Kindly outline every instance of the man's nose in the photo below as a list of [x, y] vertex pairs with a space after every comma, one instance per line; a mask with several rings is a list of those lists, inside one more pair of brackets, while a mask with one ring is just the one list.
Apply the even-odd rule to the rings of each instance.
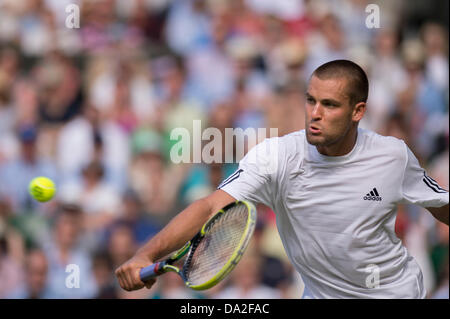
[[322, 117], [322, 108], [319, 102], [317, 102], [314, 106], [311, 113], [312, 119], [316, 121], [321, 119]]

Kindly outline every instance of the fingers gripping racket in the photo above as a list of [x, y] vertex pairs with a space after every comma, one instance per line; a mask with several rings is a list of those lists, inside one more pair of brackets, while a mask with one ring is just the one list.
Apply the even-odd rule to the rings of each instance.
[[[245, 201], [237, 201], [228, 205], [222, 209], [205, 223], [199, 233], [194, 236], [195, 237], [169, 258], [165, 260], [141, 269], [140, 273], [140, 277], [143, 282], [170, 271], [178, 273], [188, 287], [195, 290], [204, 290], [212, 287], [221, 281], [237, 264], [241, 258], [249, 242], [255, 227], [257, 214], [254, 205]], [[173, 265], [177, 261], [187, 254], [187, 256], [181, 269]]]

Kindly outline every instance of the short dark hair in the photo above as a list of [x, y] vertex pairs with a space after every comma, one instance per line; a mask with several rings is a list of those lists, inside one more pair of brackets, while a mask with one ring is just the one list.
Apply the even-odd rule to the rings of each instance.
[[318, 67], [313, 73], [311, 77], [315, 76], [321, 79], [344, 78], [348, 80], [347, 87], [347, 93], [350, 99], [350, 104], [354, 105], [361, 102], [367, 102], [369, 88], [369, 84], [367, 76], [363, 69], [360, 66], [353, 62], [348, 60], [333, 60]]

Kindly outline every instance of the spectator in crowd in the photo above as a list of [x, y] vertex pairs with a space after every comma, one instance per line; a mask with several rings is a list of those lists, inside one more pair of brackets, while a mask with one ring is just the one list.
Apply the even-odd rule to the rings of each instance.
[[370, 107], [367, 114], [369, 123], [365, 123], [371, 129], [385, 133], [386, 125], [385, 123], [389, 121], [389, 117], [395, 112], [395, 100], [398, 95], [404, 88], [406, 81], [406, 74], [400, 58], [398, 54], [398, 39], [399, 35], [393, 30], [380, 28], [374, 38], [374, 53], [373, 62], [370, 67], [369, 74], [370, 92], [369, 99]]
[[448, 33], [443, 26], [437, 23], [430, 22], [423, 25], [421, 33], [425, 48], [426, 59], [425, 64], [425, 72], [431, 81], [444, 93], [448, 93], [449, 76], [448, 49]]
[[177, 53], [181, 55], [186, 56], [192, 52], [196, 52], [200, 48], [207, 43], [210, 37], [211, 23], [211, 17], [205, 0], [189, 0], [187, 1], [173, 1], [167, 17], [166, 32], [165, 32], [168, 45]]
[[137, 248], [137, 243], [132, 230], [130, 226], [123, 222], [122, 223], [118, 223], [111, 229], [107, 243], [107, 250], [111, 258], [112, 263], [114, 270], [125, 261], [129, 259]]
[[104, 177], [105, 172], [101, 163], [97, 162], [92, 162], [83, 169], [81, 182], [63, 185], [60, 191], [60, 198], [62, 202], [67, 203], [79, 204], [85, 214], [85, 226], [87, 230], [95, 232], [100, 231], [112, 223], [115, 218], [118, 218], [120, 213], [119, 208], [120, 203], [119, 198], [119, 193], [109, 184], [105, 182]]
[[235, 165], [230, 164], [212, 163], [210, 164], [198, 164], [190, 170], [189, 174], [185, 179], [179, 193], [180, 199], [187, 204], [191, 203], [205, 196], [218, 187], [218, 186], [226, 176], [230, 176], [236, 169]]
[[97, 287], [98, 287], [96, 296], [93, 298], [100, 299], [118, 299], [118, 294], [116, 288], [114, 284], [113, 275], [113, 267], [111, 258], [107, 251], [100, 250], [94, 254], [92, 258], [92, 269], [95, 279]]
[[16, 141], [14, 131], [17, 118], [17, 111], [14, 107], [14, 99], [13, 88], [17, 78], [18, 72], [20, 68], [18, 52], [10, 47], [6, 47], [2, 49], [0, 44], [0, 164], [16, 156]]
[[48, 53], [39, 64], [31, 71], [35, 77], [38, 84], [39, 102], [39, 110], [40, 120], [42, 124], [54, 124], [65, 123], [79, 113], [81, 109], [82, 98], [80, 73], [74, 64], [72, 60], [65, 56], [59, 51]]
[[[122, 263], [133, 255], [137, 248], [137, 242], [132, 229], [128, 223], [124, 222], [117, 222], [110, 230], [106, 244], [106, 250], [111, 261], [112, 269], [115, 269]], [[117, 285], [114, 287], [116, 288], [115, 293], [119, 299], [138, 298], [150, 298], [152, 291], [148, 290], [143, 290], [136, 292], [127, 292], [120, 288], [114, 277], [109, 280], [114, 280]]]
[[92, 105], [100, 111], [100, 116], [110, 120], [117, 124], [125, 134], [129, 135], [138, 125], [152, 124], [157, 101], [155, 89], [152, 80], [152, 76], [150, 63], [146, 60], [142, 50], [136, 49], [118, 53], [111, 56], [94, 57], [90, 59], [86, 68], [86, 78], [88, 94], [88, 99]]
[[5, 298], [20, 285], [21, 285], [24, 279], [22, 268], [23, 268], [23, 244], [22, 239], [18, 233], [6, 225], [6, 218], [0, 215], [0, 282], [2, 283], [0, 286], [0, 298]]
[[129, 159], [129, 147], [126, 135], [116, 124], [108, 120], [102, 118], [99, 110], [88, 103], [83, 105], [83, 110], [82, 114], [69, 121], [61, 130], [58, 137], [57, 145], [56, 162], [61, 173], [60, 172], [62, 184], [75, 182], [80, 173], [88, 164], [96, 159], [100, 161], [105, 170], [105, 177], [112, 186], [116, 188], [116, 191], [121, 191], [125, 188], [126, 182], [126, 170]]
[[[191, 53], [186, 59], [187, 80], [192, 94], [207, 108], [216, 103], [221, 102], [233, 93], [234, 83], [233, 65], [232, 60], [227, 51], [227, 37], [229, 37], [230, 25], [229, 17], [225, 14], [220, 13], [214, 16], [211, 28], [211, 39], [207, 46], [205, 46]], [[211, 74], [216, 74], [212, 78]]]
[[[96, 294], [98, 289], [92, 273], [92, 263], [89, 253], [81, 244], [81, 239], [83, 235], [83, 215], [85, 214], [79, 206], [73, 205], [61, 205], [54, 219], [51, 236], [41, 245], [48, 262], [48, 274], [49, 294], [50, 298], [68, 298], [72, 299], [83, 298], [93, 298]], [[73, 276], [69, 278], [69, 273]], [[73, 289], [76, 285], [77, 289]]]
[[157, 131], [150, 129], [143, 128], [136, 131], [132, 138], [133, 157], [129, 169], [129, 176], [130, 188], [142, 199], [143, 209], [160, 222], [166, 218], [165, 215], [171, 212], [175, 204], [174, 196], [176, 195], [177, 187], [177, 180], [183, 177], [177, 176], [172, 176], [166, 166], [164, 156], [164, 146], [163, 137]]
[[122, 201], [122, 218], [117, 221], [119, 223], [123, 221], [129, 225], [133, 229], [133, 233], [136, 240], [139, 245], [145, 242], [151, 237], [157, 233], [162, 227], [158, 221], [152, 216], [145, 211], [142, 202], [137, 193], [130, 190], [124, 194]]
[[43, 251], [36, 249], [32, 249], [27, 255], [25, 265], [25, 280], [16, 286], [8, 296], [6, 297], [16, 299], [45, 299], [51, 297], [48, 285], [48, 261]]
[[343, 32], [341, 23], [334, 13], [329, 12], [321, 16], [318, 22], [318, 28], [308, 44], [310, 47], [308, 56], [305, 67], [305, 75], [308, 76], [319, 66], [327, 61], [339, 59], [344, 59], [348, 57], [348, 52], [346, 52], [347, 47], [346, 38]]

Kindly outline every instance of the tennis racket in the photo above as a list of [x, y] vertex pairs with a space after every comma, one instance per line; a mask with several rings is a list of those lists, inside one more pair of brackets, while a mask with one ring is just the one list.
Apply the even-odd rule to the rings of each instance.
[[[247, 247], [255, 227], [257, 214], [254, 205], [245, 201], [236, 201], [226, 206], [208, 220], [194, 237], [179, 250], [166, 260], [151, 265], [140, 270], [140, 277], [143, 282], [170, 271], [176, 272], [183, 280], [186, 286], [195, 290], [203, 290], [211, 288], [227, 276], [234, 268], [238, 263]], [[181, 269], [173, 265], [177, 261], [187, 254], [187, 256]]]

